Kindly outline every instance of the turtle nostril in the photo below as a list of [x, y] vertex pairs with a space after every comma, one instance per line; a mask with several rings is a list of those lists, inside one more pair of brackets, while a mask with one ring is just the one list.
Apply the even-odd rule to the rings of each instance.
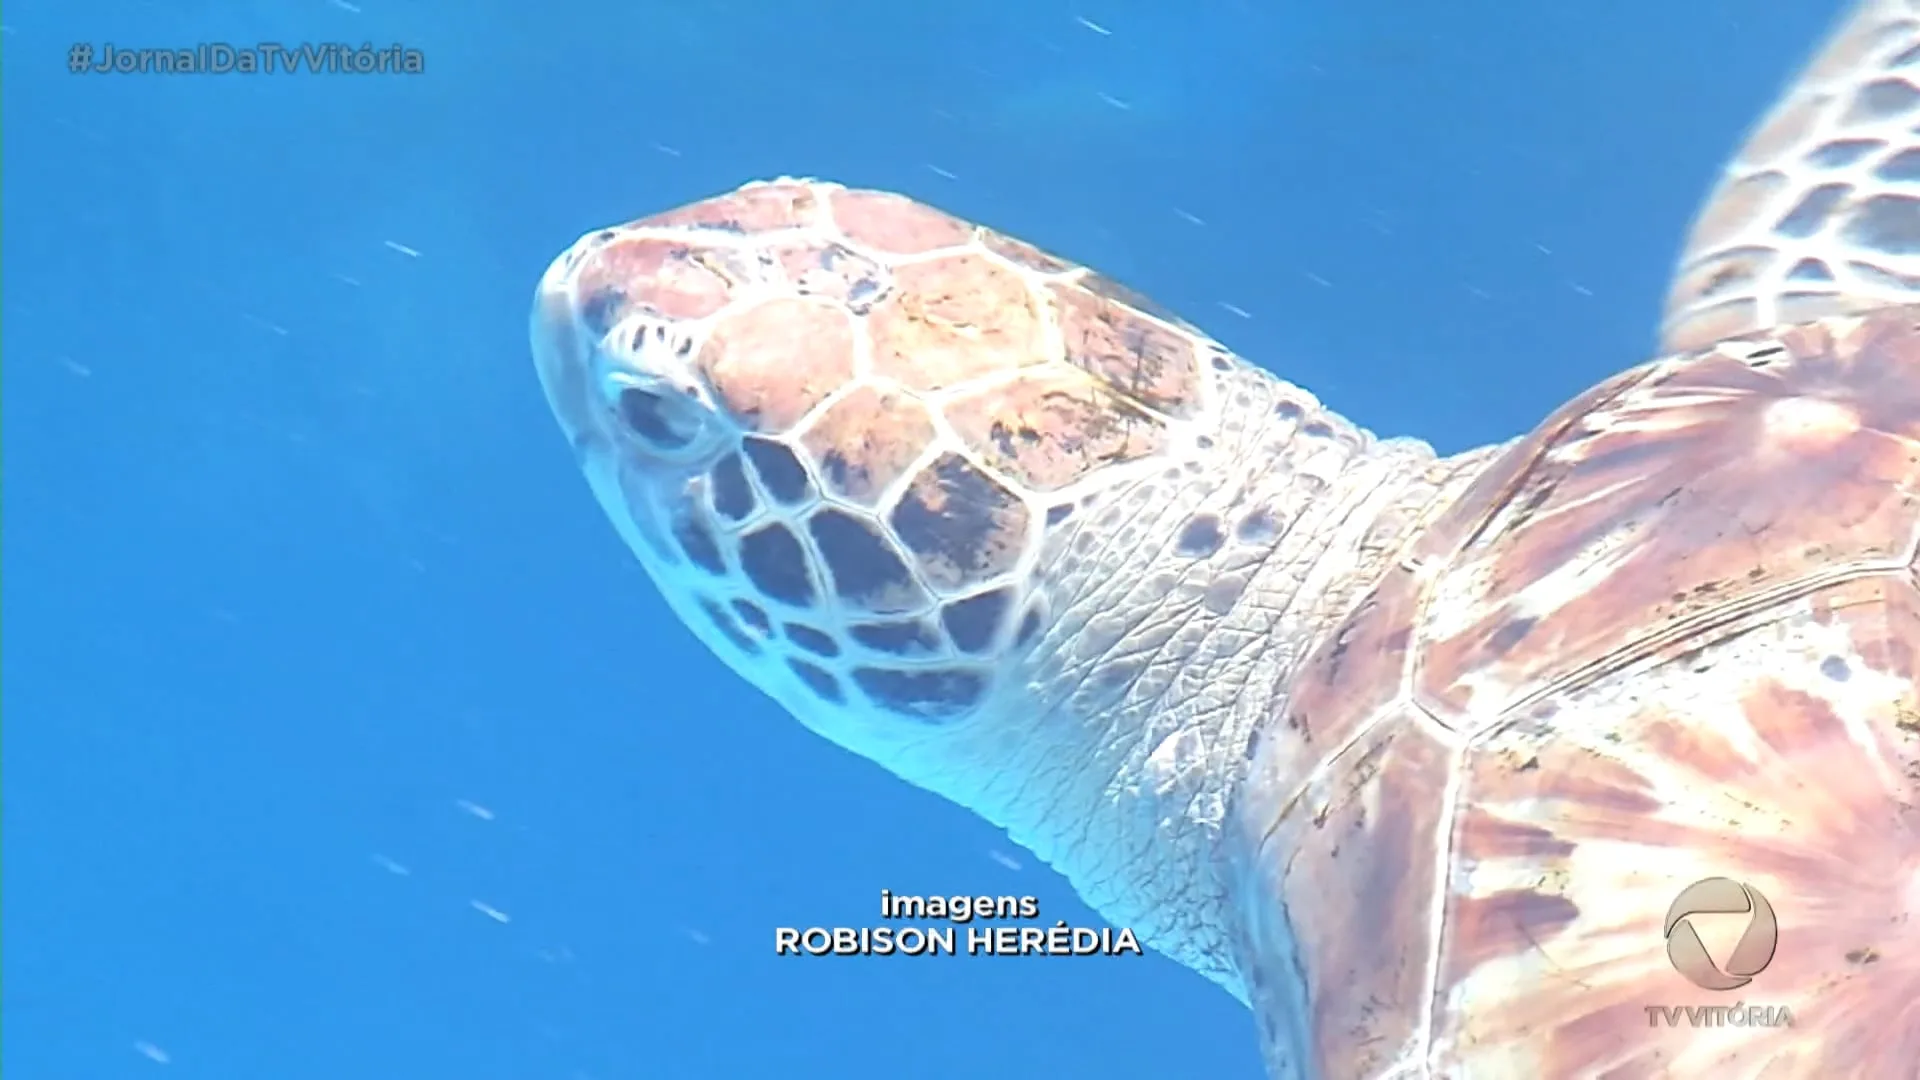
[[687, 447], [693, 440], [696, 425], [685, 414], [684, 403], [670, 401], [667, 396], [645, 389], [629, 387], [621, 389], [618, 398], [618, 411], [622, 420], [633, 433], [658, 448], [665, 450], [678, 450]]

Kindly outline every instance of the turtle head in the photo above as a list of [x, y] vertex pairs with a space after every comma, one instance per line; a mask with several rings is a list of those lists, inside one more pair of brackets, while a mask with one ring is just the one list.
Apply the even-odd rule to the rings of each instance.
[[604, 509], [678, 616], [723, 661], [818, 734], [982, 815], [1071, 878], [1089, 903], [1151, 945], [1235, 988], [1211, 838], [1272, 685], [1250, 644], [1268, 636], [1295, 569], [1273, 555], [1289, 520], [1365, 443], [1306, 396], [1235, 360], [1218, 344], [1109, 279], [901, 196], [812, 181], [762, 182], [584, 238], [547, 270], [533, 306], [532, 345], [550, 403]]
[[[903, 772], [892, 748], [967, 721], [985, 706], [1011, 653], [1030, 643], [1043, 615], [1026, 585], [1047, 508], [983, 468], [955, 439], [941, 412], [947, 388], [923, 376], [939, 335], [978, 335], [980, 327], [947, 325], [922, 304], [897, 326], [924, 347], [912, 372], [893, 369], [866, 329], [869, 318], [887, 319], [895, 274], [819, 228], [813, 187], [756, 185], [721, 204], [709, 203], [586, 236], [552, 263], [538, 286], [531, 321], [531, 345], [551, 409], [574, 447], [598, 500], [675, 611], [728, 665], [831, 740]], [[951, 348], [947, 383], [969, 373]], [[758, 212], [780, 220], [738, 222]]]

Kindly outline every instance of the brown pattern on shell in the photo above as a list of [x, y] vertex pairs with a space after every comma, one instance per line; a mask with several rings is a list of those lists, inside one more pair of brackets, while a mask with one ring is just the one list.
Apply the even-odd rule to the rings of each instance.
[[[1842, 631], [1853, 655], [1820, 657], [1819, 665], [1823, 675], [1833, 681], [1852, 681], [1854, 664], [1889, 677], [1907, 689], [1905, 698], [1886, 702], [1875, 723], [1892, 733], [1888, 736], [1899, 774], [1912, 784], [1914, 806], [1920, 809], [1920, 692], [1913, 689], [1920, 678], [1920, 631], [1920, 584], [1911, 565], [1904, 575], [1862, 579], [1833, 586], [1812, 598], [1812, 620], [1822, 626]], [[1916, 891], [1915, 902], [1920, 905], [1920, 891]]]
[[[1831, 565], [1888, 561], [1902, 556], [1920, 521], [1920, 380], [1920, 336], [1911, 313], [1893, 312], [1844, 330], [1839, 342], [1822, 326], [1792, 329], [1765, 343], [1738, 343], [1653, 370], [1629, 390], [1523, 446], [1526, 473], [1498, 504], [1463, 503], [1461, 513], [1485, 514], [1485, 523], [1454, 564], [1421, 629], [1433, 659], [1420, 681], [1421, 697], [1440, 713], [1492, 715], [1588, 664], [1622, 661], [1661, 639], [1682, 636]], [[1496, 686], [1502, 700], [1476, 699]]]
[[1343, 745], [1403, 695], [1409, 663], [1410, 626], [1417, 613], [1423, 578], [1415, 568], [1395, 567], [1379, 587], [1360, 601], [1352, 612], [1326, 636], [1290, 687], [1280, 723], [1297, 749], [1288, 754], [1288, 772], [1294, 771]]
[[[1907, 632], [1910, 626], [1920, 625], [1920, 609], [1915, 609], [1914, 572], [1920, 556], [1908, 567], [1908, 578], [1898, 586], [1890, 580], [1873, 580], [1835, 589], [1821, 595], [1838, 603], [1815, 611], [1820, 621], [1844, 627], [1860, 658], [1874, 669], [1912, 683], [1920, 673], [1920, 639]], [[1852, 590], [1859, 590], [1867, 594], [1857, 597]]]
[[[1443, 745], [1426, 725], [1405, 715], [1386, 718], [1341, 752], [1287, 811], [1264, 841], [1257, 895], [1284, 898], [1284, 920], [1273, 910], [1255, 917], [1256, 949], [1268, 956], [1285, 955], [1292, 928], [1313, 927], [1313, 933], [1297, 939], [1298, 963], [1316, 989], [1308, 1001], [1307, 1029], [1315, 1040], [1317, 1074], [1332, 1077], [1379, 1077], [1417, 1036], [1430, 979], [1427, 962], [1432, 946], [1433, 853], [1443, 830], [1437, 798], [1456, 762], [1457, 749]], [[1254, 990], [1256, 998], [1278, 988], [1262, 985]]]
[[1103, 299], [1114, 302], [1149, 316], [1195, 338], [1206, 338], [1204, 334], [1173, 311], [1134, 289], [1110, 277], [1088, 270], [1077, 277], [1077, 282], [1080, 287]]
[[726, 193], [688, 204], [631, 223], [639, 227], [705, 227], [731, 233], [755, 234], [814, 224], [823, 219], [815, 187], [801, 180], [750, 184]]
[[1122, 395], [1174, 417], [1190, 416], [1199, 408], [1202, 379], [1195, 337], [1148, 317], [1134, 306], [1110, 299], [1081, 285], [1052, 283], [1046, 287], [1054, 302], [1068, 361], [1096, 377]]
[[937, 390], [989, 374], [1012, 370], [1046, 361], [1044, 320], [1026, 283], [1015, 271], [973, 252], [906, 265], [895, 270], [895, 291], [869, 315], [874, 373], [920, 391]]
[[[1453, 901], [1446, 922], [1446, 957], [1450, 964], [1466, 971], [1503, 958], [1541, 954], [1544, 962], [1529, 973], [1532, 978], [1552, 977], [1546, 965], [1552, 961], [1541, 943], [1554, 941], [1575, 923], [1582, 912], [1572, 899], [1547, 886], [1517, 886], [1474, 895], [1461, 896]], [[1444, 982], [1454, 972], [1450, 967], [1441, 974]]]
[[[1920, 533], [1920, 308], [1805, 327], [1632, 371], [1589, 391], [1487, 465], [1297, 670], [1256, 744], [1229, 845], [1240, 909], [1254, 911], [1240, 959], [1266, 1031], [1282, 1030], [1291, 1001], [1305, 994], [1315, 1070], [1334, 1076], [1412, 1056], [1440, 1076], [1800, 1076], [1873, 1077], [1876, 1063], [1920, 1060], [1920, 596], [1908, 565]], [[1649, 1026], [1648, 1006], [1731, 1006], [1733, 997], [1695, 989], [1668, 964], [1662, 934], [1667, 904], [1689, 883], [1712, 875], [1750, 882], [1769, 898], [1782, 924], [1776, 960], [1743, 994], [1748, 1003], [1793, 1009], [1794, 1028]], [[1397, 873], [1365, 871], [1333, 829], [1302, 826], [1342, 803], [1410, 823], [1442, 810], [1446, 785], [1429, 782], [1398, 806], [1365, 768], [1340, 766], [1309, 783], [1315, 765], [1338, 747], [1358, 763], [1391, 731], [1465, 751], [1442, 876], [1439, 848], [1396, 850]], [[1382, 938], [1422, 956], [1426, 929], [1393, 922], [1394, 901], [1424, 911], [1436, 885], [1446, 890], [1437, 982], [1410, 990], [1391, 963], [1370, 971], [1338, 960]], [[1426, 1014], [1433, 1028], [1429, 1048], [1407, 1027], [1375, 1019]], [[1257, 908], [1284, 895], [1285, 926]], [[1286, 965], [1283, 930], [1297, 939], [1298, 969]], [[1374, 912], [1361, 928], [1341, 903]]]
[[831, 192], [829, 199], [835, 220], [841, 232], [857, 244], [884, 255], [916, 255], [965, 244], [972, 238], [973, 226], [939, 210], [893, 193], [879, 191], [842, 189]]
[[[1297, 672], [1259, 738], [1236, 812], [1241, 844], [1258, 844], [1258, 853], [1242, 868], [1240, 910], [1258, 910], [1278, 894], [1288, 897], [1288, 926], [1276, 928], [1254, 918], [1253, 954], [1243, 963], [1260, 974], [1252, 990], [1256, 1010], [1291, 1010], [1287, 973], [1260, 970], [1285, 953], [1279, 933], [1294, 934], [1307, 969], [1310, 1012], [1305, 1033], [1315, 1041], [1317, 1069], [1327, 1076], [1359, 1076], [1407, 1051], [1430, 999], [1425, 965], [1434, 929], [1427, 920], [1441, 835], [1439, 795], [1446, 790], [1445, 776], [1402, 774], [1363, 767], [1384, 738], [1412, 757], [1404, 770], [1424, 774], [1453, 759], [1435, 739], [1431, 721], [1405, 698], [1413, 659], [1411, 627], [1439, 563], [1432, 553], [1460, 543], [1465, 528], [1429, 529], [1319, 645]], [[1378, 859], [1361, 844], [1347, 843], [1325, 829], [1327, 805], [1372, 799], [1377, 829], [1393, 830], [1390, 859]], [[1429, 503], [1466, 483], [1468, 476], [1422, 477]], [[1307, 785], [1315, 766], [1347, 747], [1327, 779]], [[1395, 501], [1387, 511], [1400, 516], [1427, 517]], [[1397, 959], [1370, 967], [1363, 960], [1374, 952]], [[1295, 866], [1312, 866], [1312, 873], [1295, 876]], [[1321, 828], [1305, 829], [1301, 821], [1320, 821]], [[1277, 1038], [1278, 1023], [1262, 1029]], [[1286, 866], [1283, 885], [1275, 866]]]
[[[1836, 1075], [1871, 1076], [1861, 1049], [1895, 1030], [1920, 1031], [1902, 1011], [1920, 988], [1920, 927], [1901, 928], [1906, 900], [1892, 891], [1920, 884], [1912, 760], [1892, 738], [1896, 701], [1870, 719], [1822, 671], [1877, 666], [1912, 700], [1911, 651], [1920, 641], [1911, 594], [1890, 578], [1847, 581], [1801, 603], [1809, 613], [1831, 604], [1872, 625], [1853, 628], [1838, 668], [1807, 643], [1818, 620], [1784, 598], [1846, 565], [1864, 570], [1904, 557], [1920, 523], [1920, 325], [1913, 312], [1890, 312], [1863, 323], [1842, 319], [1662, 365], [1565, 423], [1550, 423], [1514, 453], [1526, 462], [1491, 513], [1464, 501], [1459, 514], [1485, 522], [1435, 592], [1421, 651], [1419, 691], [1455, 729], [1471, 732], [1532, 697], [1537, 703], [1475, 747], [1463, 789], [1436, 1015], [1441, 1071], [1470, 1071], [1476, 1061], [1508, 1060], [1535, 1074], [1716, 1075], [1818, 1059]], [[1648, 1029], [1647, 1005], [1731, 1005], [1678, 979], [1660, 945], [1666, 904], [1691, 881], [1714, 875], [1751, 881], [1773, 901], [1787, 944], [1748, 997], [1794, 1008], [1797, 1029], [1746, 1029], [1737, 1041], [1684, 1027]], [[1834, 977], [1853, 947], [1881, 948], [1895, 958], [1838, 1009]], [[1518, 827], [1546, 831], [1532, 852], [1515, 853], [1508, 838]], [[1850, 723], [1878, 731], [1871, 748], [1855, 742]], [[1528, 593], [1573, 566], [1571, 585]]]
[[[1456, 1005], [1435, 1016], [1450, 1044], [1436, 1065], [1462, 1071], [1481, 1059], [1522, 1062], [1537, 1075], [1776, 1075], [1802, 1075], [1816, 1061], [1821, 1075], [1871, 1077], [1887, 1063], [1920, 1061], [1920, 927], [1911, 915], [1920, 879], [1920, 813], [1911, 776], [1914, 746], [1902, 747], [1896, 719], [1914, 687], [1883, 670], [1901, 690], [1890, 700], [1850, 696], [1846, 682], [1812, 677], [1829, 653], [1820, 609], [1852, 610], [1907, 641], [1920, 641], [1911, 586], [1889, 576], [1843, 583], [1778, 611], [1774, 620], [1657, 666], [1634, 668], [1565, 692], [1550, 724], [1509, 726], [1473, 751], [1452, 860], [1460, 883], [1450, 905], [1440, 984]], [[1749, 882], [1768, 898], [1780, 921], [1780, 944], [1769, 967], [1736, 995], [1698, 990], [1671, 970], [1662, 941], [1666, 906], [1685, 885], [1711, 875]], [[1795, 1028], [1649, 1029], [1647, 1006], [1728, 1006], [1737, 1000], [1793, 1009]], [[1557, 901], [1574, 919], [1519, 913], [1504, 921], [1467, 917], [1516, 883], [1529, 883], [1543, 914]], [[1508, 838], [1523, 828], [1541, 838], [1517, 850]], [[1847, 660], [1863, 679], [1872, 667], [1850, 648]]]
[[780, 297], [722, 315], [699, 352], [699, 362], [723, 407], [749, 429], [774, 435], [786, 431], [853, 376], [854, 330], [847, 313], [830, 301]]
[[1092, 471], [1164, 452], [1166, 445], [1165, 423], [1129, 403], [1078, 371], [1037, 371], [1017, 380], [993, 385], [949, 401], [943, 412], [963, 442], [993, 468], [1034, 492], [1054, 491], [1086, 478]]
[[[1354, 601], [1351, 608], [1303, 661], [1287, 689], [1280, 715], [1266, 728], [1254, 759], [1255, 776], [1247, 781], [1245, 812], [1263, 820], [1277, 816], [1277, 802], [1295, 798], [1310, 768], [1380, 717], [1391, 714], [1408, 692], [1414, 658], [1414, 625], [1434, 579], [1445, 567], [1445, 557], [1461, 545], [1476, 523], [1456, 513], [1438, 513], [1462, 487], [1470, 494], [1508, 474], [1508, 456], [1487, 462], [1485, 452], [1472, 451], [1430, 467], [1408, 485], [1409, 490], [1380, 508], [1382, 522], [1422, 522], [1380, 581]], [[1370, 527], [1365, 543], [1384, 544], [1387, 539]]]
[[1029, 243], [996, 231], [982, 227], [977, 231], [980, 244], [988, 250], [1024, 268], [1045, 274], [1059, 274], [1078, 269], [1076, 264], [1055, 256]]
[[859, 386], [834, 402], [804, 432], [799, 441], [812, 456], [830, 492], [864, 506], [873, 506], [891, 484], [899, 479], [932, 441], [935, 431], [927, 410], [916, 397], [898, 390]]

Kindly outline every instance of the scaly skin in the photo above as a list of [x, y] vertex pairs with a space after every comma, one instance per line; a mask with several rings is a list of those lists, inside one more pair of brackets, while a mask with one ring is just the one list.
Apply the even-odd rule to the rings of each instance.
[[[1662, 337], [1670, 355], [1588, 390], [1524, 439], [1440, 460], [1419, 441], [1375, 438], [1146, 301], [1082, 268], [898, 196], [794, 179], [760, 184], [584, 238], [550, 267], [536, 296], [531, 341], [547, 396], [601, 503], [678, 615], [728, 664], [822, 736], [981, 813], [1061, 870], [1102, 914], [1250, 1003], [1275, 1078], [1910, 1077], [1920, 1052], [1920, 586], [1913, 573], [1920, 528], [1920, 0], [1868, 0], [1730, 165], [1683, 255]], [[1737, 993], [1697, 991], [1667, 964], [1662, 919], [1682, 887], [1715, 874], [1751, 883], [1774, 904], [1782, 941], [1771, 966]], [[1651, 1026], [1647, 1007], [1736, 1004], [1792, 1009], [1793, 1028]]]

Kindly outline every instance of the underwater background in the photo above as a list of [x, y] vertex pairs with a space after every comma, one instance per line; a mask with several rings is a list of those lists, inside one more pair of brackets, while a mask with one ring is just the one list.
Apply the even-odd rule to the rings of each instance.
[[[1100, 267], [1379, 433], [1423, 435], [1446, 452], [1518, 434], [1589, 383], [1648, 357], [1671, 259], [1719, 166], [1839, 11], [1836, 3], [1229, 0], [686, 0], [619, 3], [386, 0], [10, 0], [0, 18], [0, 394], [3, 1019], [0, 1066], [9, 1080], [770, 1078], [1258, 1078], [1250, 1018], [1228, 995], [1161, 958], [791, 959], [772, 955], [774, 926], [875, 924], [878, 892], [1036, 894], [1048, 921], [1100, 925], [1058, 877], [983, 822], [808, 734], [726, 670], [672, 619], [589, 495], [543, 401], [524, 343], [531, 289], [549, 260], [581, 233], [781, 173], [896, 189]], [[267, 41], [417, 49], [420, 75], [73, 75], [72, 46], [147, 48]]]

